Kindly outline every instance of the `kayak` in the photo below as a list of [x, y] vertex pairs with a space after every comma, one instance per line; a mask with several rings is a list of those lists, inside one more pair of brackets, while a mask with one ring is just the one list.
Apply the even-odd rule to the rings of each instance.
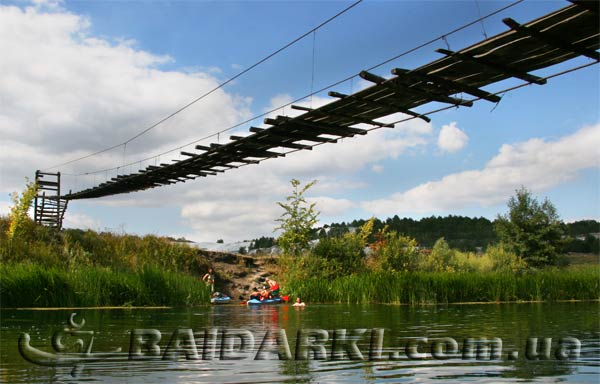
[[225, 304], [230, 302], [231, 300], [231, 298], [227, 296], [223, 296], [221, 297], [217, 297], [211, 298], [211, 303], [214, 304]]
[[246, 302], [247, 305], [253, 305], [274, 304], [278, 304], [287, 302], [287, 296], [282, 296], [284, 297], [279, 297], [271, 299], [259, 300], [255, 299], [251, 299]]

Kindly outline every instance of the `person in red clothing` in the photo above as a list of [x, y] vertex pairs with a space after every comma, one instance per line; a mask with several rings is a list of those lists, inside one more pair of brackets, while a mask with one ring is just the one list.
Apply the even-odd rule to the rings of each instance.
[[266, 281], [269, 286], [269, 294], [270, 298], [274, 298], [279, 297], [280, 292], [279, 285], [275, 280], [268, 278], [267, 277]]

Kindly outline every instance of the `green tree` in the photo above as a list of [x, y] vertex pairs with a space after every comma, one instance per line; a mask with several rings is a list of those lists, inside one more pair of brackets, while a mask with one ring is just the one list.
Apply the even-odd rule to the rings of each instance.
[[365, 249], [368, 244], [368, 239], [372, 232], [375, 218], [373, 218], [366, 222], [357, 230], [353, 232], [348, 232], [336, 237], [322, 237], [312, 250], [312, 255], [316, 258], [327, 260], [328, 268], [326, 268], [330, 273], [329, 278], [361, 272], [365, 266]]
[[417, 241], [407, 236], [402, 235], [394, 231], [388, 232], [381, 232], [379, 243], [375, 248], [375, 255], [382, 270], [405, 271], [417, 271], [419, 262], [419, 254]]
[[35, 182], [30, 182], [26, 178], [26, 187], [20, 196], [16, 191], [11, 194], [13, 205], [10, 209], [9, 217], [10, 223], [7, 232], [8, 239], [11, 240], [22, 232], [27, 225], [31, 221], [28, 216], [28, 212], [35, 197], [37, 192], [37, 186]]
[[565, 245], [563, 225], [553, 204], [546, 198], [541, 204], [527, 189], [523, 187], [516, 191], [516, 195], [509, 199], [508, 204], [509, 212], [505, 215], [499, 215], [494, 226], [499, 238], [509, 249], [524, 260], [529, 266], [538, 267], [546, 265], [553, 265], [558, 263], [562, 254]]
[[296, 256], [309, 247], [312, 227], [318, 222], [318, 217], [319, 213], [315, 208], [316, 203], [309, 204], [304, 197], [304, 193], [316, 183], [316, 180], [302, 186], [299, 180], [292, 178], [291, 183], [293, 190], [292, 194], [286, 198], [286, 202], [276, 202], [284, 211], [280, 218], [275, 220], [281, 224], [275, 229], [283, 231], [278, 239], [278, 243], [284, 254], [289, 255]]

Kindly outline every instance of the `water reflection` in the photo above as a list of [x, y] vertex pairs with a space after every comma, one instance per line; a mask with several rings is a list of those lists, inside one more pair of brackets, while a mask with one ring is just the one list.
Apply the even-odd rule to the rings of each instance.
[[[87, 330], [94, 330], [94, 352], [107, 352], [121, 346], [123, 352], [115, 358], [88, 363], [73, 377], [70, 367], [40, 367], [26, 361], [18, 354], [17, 341], [22, 331], [30, 334], [32, 347], [51, 352], [51, 340], [55, 331], [63, 329], [72, 311], [2, 310], [0, 381], [10, 383], [63, 383], [80, 382], [127, 383], [276, 382], [383, 382], [442, 380], [452, 382], [513, 382], [518, 380], [548, 382], [568, 381], [597, 382], [600, 376], [600, 332], [598, 303], [556, 303], [547, 304], [458, 305], [414, 307], [386, 305], [313, 305], [299, 309], [287, 305], [250, 307], [236, 305], [200, 307], [188, 309], [80, 310], [76, 319], [85, 318]], [[324, 360], [300, 360], [297, 347], [299, 338], [311, 330], [322, 329], [328, 339], [324, 344], [327, 355]], [[157, 330], [162, 336], [157, 345], [161, 352], [155, 356], [150, 354], [141, 359], [130, 359], [133, 329]], [[502, 353], [499, 358], [463, 358], [465, 340], [491, 340], [495, 338], [502, 340]], [[525, 347], [530, 337], [552, 338], [552, 353], [549, 359], [530, 360], [525, 357]], [[581, 341], [580, 357], [574, 360], [559, 360], [554, 354], [560, 338], [574, 337]], [[366, 329], [354, 342], [365, 360], [348, 360], [352, 350], [352, 337], [362, 333], [358, 329]], [[253, 338], [253, 348], [244, 348], [244, 331]], [[334, 335], [341, 336], [341, 329], [346, 329], [345, 339], [337, 338], [337, 347], [331, 344]], [[438, 350], [448, 353], [442, 360], [432, 356]], [[379, 342], [382, 347], [380, 354], [369, 353]], [[197, 359], [189, 360], [189, 351], [196, 347]], [[305, 341], [308, 345], [319, 340], [312, 334]], [[442, 344], [450, 338], [456, 340], [457, 351], [452, 344]], [[373, 336], [373, 329], [382, 329], [382, 337]], [[224, 342], [227, 332], [234, 336]], [[281, 348], [287, 343], [290, 351]]]

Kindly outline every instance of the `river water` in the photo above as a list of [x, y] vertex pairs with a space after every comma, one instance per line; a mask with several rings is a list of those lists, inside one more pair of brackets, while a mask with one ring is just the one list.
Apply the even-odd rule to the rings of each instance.
[[[404, 382], [581, 382], [598, 383], [600, 379], [600, 319], [599, 303], [580, 303], [486, 304], [408, 307], [392, 305], [309, 305], [303, 309], [285, 305], [251, 308], [236, 304], [190, 308], [146, 309], [12, 310], [1, 310], [0, 381], [4, 383], [198, 383], [233, 382], [240, 383], [317, 382], [321, 383]], [[53, 348], [52, 339], [62, 330], [61, 344]], [[83, 354], [78, 352], [77, 340], [81, 340]], [[40, 366], [40, 362], [59, 366]], [[77, 313], [68, 325], [72, 312]], [[19, 337], [23, 342], [20, 353]]]

